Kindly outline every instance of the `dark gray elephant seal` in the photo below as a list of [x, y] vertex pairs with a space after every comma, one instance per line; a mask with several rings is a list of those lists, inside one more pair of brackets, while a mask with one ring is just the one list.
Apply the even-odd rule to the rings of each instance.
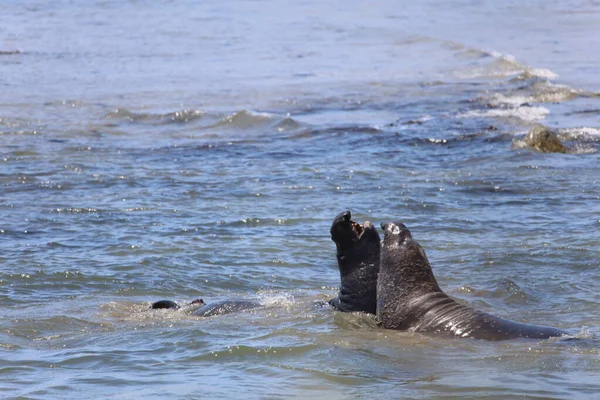
[[252, 310], [264, 307], [261, 303], [255, 301], [239, 300], [227, 300], [205, 305], [192, 313], [192, 315], [203, 317], [208, 317]]
[[389, 329], [445, 333], [461, 337], [491, 340], [501, 340], [520, 337], [542, 339], [566, 335], [567, 332], [550, 327], [538, 326], [511, 321], [478, 311], [458, 303], [445, 294], [440, 288], [434, 276], [428, 260], [421, 246], [414, 240], [404, 224], [390, 222], [382, 225], [385, 234], [381, 249], [381, 260], [377, 291], [377, 317], [381, 326]]
[[341, 284], [338, 296], [328, 303], [339, 311], [348, 312], [364, 312], [372, 314], [376, 314], [377, 298], [377, 277], [379, 270], [380, 238], [376, 228], [370, 222], [366, 221], [362, 225], [352, 221], [350, 211], [344, 211], [335, 217], [330, 230], [332, 240], [336, 243], [336, 254], [341, 277]]
[[[251, 310], [263, 307], [261, 303], [255, 301], [239, 300], [227, 300], [209, 304], [205, 304], [202, 299], [197, 299], [189, 303], [189, 307], [194, 305], [200, 307], [192, 312], [192, 315], [204, 317], [207, 317], [245, 311]], [[175, 301], [169, 300], [161, 300], [153, 303], [150, 307], [152, 309], [168, 309], [177, 310], [181, 308]]]
[[[153, 309], [172, 309], [176, 310], [180, 308], [179, 304], [174, 301], [170, 300], [161, 300], [155, 302], [151, 304], [150, 308]], [[201, 306], [205, 305], [204, 301], [201, 299], [196, 299], [189, 303], [189, 305], [194, 305]]]
[[152, 309], [179, 309], [180, 307], [175, 301], [167, 300], [161, 300], [153, 303], [150, 307]]

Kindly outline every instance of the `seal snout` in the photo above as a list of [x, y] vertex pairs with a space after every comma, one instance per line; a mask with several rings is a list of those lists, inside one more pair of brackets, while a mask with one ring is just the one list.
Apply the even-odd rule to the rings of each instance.
[[343, 217], [346, 222], [350, 222], [351, 220], [351, 212], [348, 210], [347, 210], [343, 212]]
[[346, 210], [337, 215], [334, 220], [330, 231], [332, 240], [338, 244], [346, 243], [346, 247], [364, 241], [370, 241], [374, 236], [379, 242], [379, 235], [376, 228], [374, 226], [369, 220], [362, 223], [362, 224], [351, 219], [352, 217], [350, 210]]
[[388, 223], [383, 223], [382, 222], [381, 227], [385, 232], [386, 234], [390, 233], [392, 234], [396, 234], [400, 233], [400, 227], [396, 224], [392, 222], [386, 222]]
[[364, 229], [362, 225], [353, 221], [351, 221], [352, 228], [356, 236], [356, 237], [360, 239], [361, 236], [364, 231]]

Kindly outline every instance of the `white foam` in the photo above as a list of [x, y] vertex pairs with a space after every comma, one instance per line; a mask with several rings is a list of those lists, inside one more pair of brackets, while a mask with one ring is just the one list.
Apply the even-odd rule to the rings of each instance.
[[294, 296], [288, 293], [266, 293], [261, 295], [260, 302], [263, 305], [268, 307], [277, 306], [284, 307], [288, 307], [292, 306], [295, 302]]
[[591, 339], [595, 338], [595, 336], [591, 330], [586, 326], [582, 326], [580, 330], [576, 333], [572, 335], [565, 335], [558, 338], [559, 339]]
[[513, 139], [512, 148], [515, 149], [524, 149], [529, 147], [527, 143], [524, 140], [520, 139]]
[[533, 77], [537, 77], [550, 80], [558, 78], [559, 75], [546, 68], [536, 68], [527, 66], [520, 63], [515, 56], [508, 54], [504, 54], [495, 50], [489, 51], [481, 50], [482, 53], [489, 55], [497, 60], [497, 64], [486, 67], [483, 71], [479, 69], [472, 72], [477, 76], [482, 75], [492, 77], [507, 77], [521, 73], [525, 73]]
[[262, 112], [251, 110], [245, 110], [246, 113], [254, 117], [267, 118], [273, 118], [275, 115], [271, 113], [266, 112]]
[[[494, 50], [490, 51], [481, 50], [483, 53], [488, 54], [493, 57], [495, 58], [499, 58], [504, 56], [503, 54]], [[514, 60], [514, 57], [509, 55], [506, 57], [512, 57]]]
[[494, 94], [491, 99], [490, 103], [495, 106], [504, 104], [513, 106], [517, 107], [525, 103], [531, 102], [533, 100], [531, 96], [506, 96], [502, 94]]
[[531, 122], [543, 119], [550, 112], [547, 108], [539, 106], [535, 107], [528, 107], [519, 107], [507, 109], [477, 110], [473, 110], [457, 115], [458, 118], [482, 118], [486, 117], [501, 118], [517, 118], [526, 121]]
[[534, 76], [547, 79], [555, 79], [559, 77], [559, 75], [546, 68], [526, 68], [529, 73]]
[[571, 137], [577, 137], [582, 135], [591, 136], [600, 136], [600, 128], [586, 127], [581, 127], [579, 128], [568, 128], [562, 129], [561, 128], [560, 133], [567, 135]]
[[497, 52], [493, 52], [491, 53], [496, 55], [494, 56], [497, 58], [503, 59], [502, 60], [516, 65], [517, 66], [522, 67], [520, 63], [517, 61], [516, 57], [510, 54], [504, 54]]

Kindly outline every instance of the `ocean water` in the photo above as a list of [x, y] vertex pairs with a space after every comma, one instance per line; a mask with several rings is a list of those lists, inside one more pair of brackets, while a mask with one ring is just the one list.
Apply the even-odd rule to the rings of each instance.
[[[0, 397], [30, 399], [100, 398], [323, 399], [373, 398], [588, 399], [600, 397], [600, 162], [600, 4], [596, 1], [329, 1], [121, 1], [8, 1], [0, 9]], [[569, 331], [574, 339], [483, 341], [383, 330], [371, 316], [337, 313], [318, 304], [335, 296], [340, 278], [328, 229], [335, 215], [347, 208], [358, 221], [402, 220], [426, 250], [441, 287], [451, 296], [478, 309], [518, 321], [558, 327]], [[249, 299], [263, 302], [265, 309], [201, 319], [185, 311], [149, 310], [150, 302], [166, 298], [180, 302]], [[566, 147], [566, 153], [544, 153], [531, 148], [524, 135], [536, 128], [550, 128]]]

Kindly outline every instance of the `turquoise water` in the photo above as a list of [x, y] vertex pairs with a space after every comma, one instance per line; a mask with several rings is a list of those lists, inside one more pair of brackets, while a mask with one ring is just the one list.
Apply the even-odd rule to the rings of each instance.
[[[599, 308], [600, 150], [600, 6], [593, 2], [507, 2], [493, 5], [467, 1], [406, 3], [390, 2], [197, 2], [98, 1], [85, 3], [4, 2], [0, 24], [0, 398], [346, 398], [594, 398], [600, 391]], [[359, 221], [403, 220], [426, 250], [441, 287], [457, 300], [505, 318], [567, 329], [577, 340], [515, 340], [493, 343], [381, 330], [371, 316], [340, 314], [318, 304], [336, 295], [339, 278], [329, 227], [335, 215], [348, 208]], [[264, 310], [200, 319], [183, 311], [148, 310], [150, 303], [163, 297], [179, 301], [249, 299], [264, 303]], [[523, 135], [538, 125], [554, 130], [570, 151], [565, 154], [541, 153], [524, 144]]]

